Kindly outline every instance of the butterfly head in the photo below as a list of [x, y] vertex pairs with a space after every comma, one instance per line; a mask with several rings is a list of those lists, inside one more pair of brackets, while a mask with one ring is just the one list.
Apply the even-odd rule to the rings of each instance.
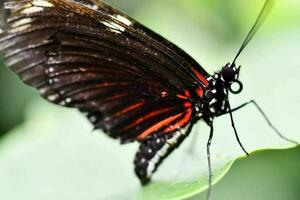
[[220, 74], [221, 79], [224, 83], [225, 88], [229, 90], [231, 93], [236, 94], [240, 93], [242, 91], [243, 87], [242, 83], [239, 81], [240, 65], [238, 68], [234, 65], [236, 64], [229, 64], [229, 63], [224, 66], [223, 66], [221, 71]]

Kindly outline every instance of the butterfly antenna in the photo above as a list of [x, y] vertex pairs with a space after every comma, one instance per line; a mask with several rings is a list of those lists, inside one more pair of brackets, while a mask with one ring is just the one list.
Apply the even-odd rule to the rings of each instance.
[[274, 1], [272, 0], [266, 0], [266, 1], [256, 20], [245, 39], [240, 48], [231, 65], [234, 65], [236, 60], [247, 45], [251, 40], [255, 34], [261, 26], [262, 24], [265, 20], [268, 14], [269, 14], [272, 7], [274, 3]]

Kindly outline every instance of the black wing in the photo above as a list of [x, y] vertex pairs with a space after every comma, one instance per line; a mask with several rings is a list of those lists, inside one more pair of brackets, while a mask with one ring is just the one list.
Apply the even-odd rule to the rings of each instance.
[[65, 0], [23, 0], [19, 1], [7, 1], [5, 6], [11, 12], [6, 30], [0, 34], [0, 51], [9, 67], [20, 76], [25, 83], [38, 89], [43, 97], [54, 103], [70, 107], [74, 107], [85, 113], [96, 128], [102, 129], [110, 136], [120, 138], [122, 142], [128, 142], [136, 140], [142, 141], [156, 132], [171, 133], [184, 127], [189, 123], [193, 116], [193, 106], [190, 100], [194, 94], [193, 88], [204, 89], [208, 84], [205, 79], [208, 75], [193, 59], [173, 44], [164, 39], [138, 23], [124, 14], [101, 2], [96, 3], [89, 0], [77, 0], [83, 4]]

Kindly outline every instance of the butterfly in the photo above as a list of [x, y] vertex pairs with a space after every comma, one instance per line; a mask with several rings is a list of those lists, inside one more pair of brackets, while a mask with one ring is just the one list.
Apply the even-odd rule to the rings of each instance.
[[[9, 14], [6, 27], [0, 33], [0, 53], [9, 67], [27, 84], [37, 89], [43, 98], [55, 104], [78, 109], [85, 114], [96, 130], [100, 129], [109, 136], [120, 140], [122, 144], [136, 141], [140, 143], [140, 147], [134, 159], [135, 172], [142, 184], [147, 184], [163, 160], [179, 146], [189, 134], [197, 121], [202, 120], [210, 127], [210, 135], [207, 144], [207, 150], [209, 169], [209, 186], [208, 199], [210, 195], [212, 171], [211, 173], [210, 147], [213, 136], [213, 118], [226, 114], [230, 114], [232, 126], [236, 137], [243, 151], [248, 154], [240, 141], [234, 124], [232, 112], [253, 103], [269, 123], [267, 118], [255, 101], [250, 101], [236, 108], [230, 108], [229, 93], [237, 94], [242, 91], [243, 86], [239, 78], [240, 67], [236, 67], [235, 61], [259, 28], [269, 9], [272, 1], [267, 0], [254, 25], [247, 36], [233, 61], [223, 66], [221, 70], [212, 75], [208, 73], [191, 57], [178, 47], [125, 14], [101, 1], [91, 0], [21, 0], [19, 1], [5, 1], [5, 7]], [[284, 139], [294, 142], [283, 136], [270, 124], [273, 129]]]

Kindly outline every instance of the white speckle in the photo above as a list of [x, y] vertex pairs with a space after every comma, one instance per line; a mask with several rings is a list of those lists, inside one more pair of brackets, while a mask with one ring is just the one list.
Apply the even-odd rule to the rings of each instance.
[[4, 32], [0, 27], [0, 34], [2, 34]]
[[222, 104], [221, 109], [224, 110], [225, 108], [225, 101], [226, 100], [222, 101]]
[[218, 92], [216, 91], [218, 90], [214, 89], [210, 91], [215, 94]]
[[58, 104], [64, 106], [66, 105], [66, 102], [64, 101], [62, 101]]
[[58, 99], [59, 97], [59, 95], [57, 94], [53, 94], [51, 95], [50, 95], [46, 98], [50, 101], [54, 101]]
[[43, 7], [39, 7], [33, 6], [35, 7], [30, 7], [23, 10], [22, 11], [21, 13], [26, 14], [30, 14], [40, 12], [44, 10], [44, 8]]
[[207, 78], [207, 81], [211, 81], [213, 78], [211, 76]]
[[40, 88], [39, 90], [41, 94], [43, 94], [48, 90], [45, 88]]
[[52, 4], [46, 0], [33, 0], [32, 5], [42, 7], [53, 7], [53, 4]]
[[24, 18], [22, 19], [17, 21], [12, 24], [11, 26], [14, 28], [22, 25], [28, 24], [33, 20], [30, 18]]
[[67, 103], [71, 103], [72, 101], [72, 99], [68, 97], [68, 98], [65, 99], [66, 104]]
[[217, 102], [218, 101], [214, 98], [210, 101], [209, 105], [211, 105]]
[[225, 82], [225, 78], [224, 80], [223, 76], [221, 76], [221, 80], [224, 82]]
[[83, 5], [89, 8], [97, 11], [99, 8], [96, 4], [92, 5], [86, 4]]
[[51, 66], [48, 70], [50, 71], [48, 72], [54, 72], [54, 68], [52, 67]]
[[217, 80], [219, 76], [218, 75], [218, 74], [215, 74], [214, 76]]
[[132, 25], [132, 22], [128, 19], [124, 17], [121, 15], [117, 15], [116, 17], [112, 16], [115, 18], [119, 21], [129, 26]]
[[214, 112], [216, 111], [214, 107], [211, 107], [210, 110], [212, 113], [216, 113]]
[[178, 139], [182, 134], [179, 130], [178, 132], [176, 132], [174, 136], [171, 138], [167, 140], [167, 143], [171, 145], [172, 145], [176, 144]]
[[202, 113], [198, 113], [196, 114], [198, 117], [202, 117], [204, 115]]
[[89, 118], [92, 123], [95, 123], [97, 121], [97, 117], [93, 115], [94, 116], [90, 116]]
[[98, 10], [99, 7], [97, 5], [93, 5], [91, 8], [94, 10]]

